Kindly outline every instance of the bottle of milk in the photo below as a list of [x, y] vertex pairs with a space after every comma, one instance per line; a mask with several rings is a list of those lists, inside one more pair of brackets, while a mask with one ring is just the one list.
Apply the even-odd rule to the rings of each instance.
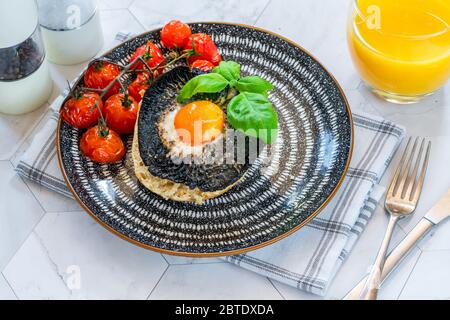
[[88, 60], [94, 57], [103, 46], [103, 36], [97, 2], [93, 0], [37, 0], [39, 9], [39, 21], [43, 38], [47, 53], [48, 60], [56, 64], [67, 65], [77, 64]]

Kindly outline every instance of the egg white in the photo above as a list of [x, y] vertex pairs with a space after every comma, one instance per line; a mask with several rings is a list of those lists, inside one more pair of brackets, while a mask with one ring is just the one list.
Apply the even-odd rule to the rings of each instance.
[[[176, 104], [162, 114], [158, 124], [159, 135], [163, 143], [169, 151], [167, 156], [172, 158], [175, 161], [182, 161], [186, 163], [193, 160], [196, 163], [210, 163], [213, 161], [221, 160], [223, 154], [225, 133], [223, 133], [218, 136], [212, 141], [199, 145], [191, 145], [181, 140], [180, 136], [175, 127], [174, 122], [176, 115], [183, 106]], [[230, 128], [228, 123], [226, 121], [224, 127], [224, 132]]]

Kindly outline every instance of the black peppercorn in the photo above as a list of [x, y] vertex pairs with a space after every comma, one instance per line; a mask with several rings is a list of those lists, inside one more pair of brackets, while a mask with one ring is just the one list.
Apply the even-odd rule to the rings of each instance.
[[12, 81], [21, 79], [26, 77], [38, 69], [43, 60], [43, 53], [38, 44], [37, 44], [31, 37], [17, 46], [8, 48], [0, 49], [0, 81]]

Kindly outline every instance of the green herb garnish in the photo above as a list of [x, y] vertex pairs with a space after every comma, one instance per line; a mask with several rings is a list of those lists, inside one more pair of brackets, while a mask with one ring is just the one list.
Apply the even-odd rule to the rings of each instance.
[[269, 91], [273, 89], [273, 85], [269, 82], [260, 77], [256, 76], [248, 76], [242, 78], [238, 80], [235, 86], [238, 91], [240, 92], [244, 92], [259, 93], [267, 96], [268, 92]]
[[214, 73], [210, 73], [206, 74], [203, 74], [195, 77], [186, 83], [179, 93], [177, 99], [180, 103], [187, 99], [191, 98], [193, 96], [198, 93], [212, 93], [219, 92], [223, 90], [228, 86], [229, 82], [222, 75]]
[[227, 116], [230, 123], [235, 129], [240, 130], [247, 135], [262, 139], [265, 142], [270, 144], [275, 137], [271, 136], [276, 132], [278, 125], [278, 119], [277, 114], [268, 98], [262, 94], [246, 92], [242, 92], [230, 101], [227, 108]]
[[278, 127], [278, 118], [276, 112], [268, 98], [268, 92], [274, 87], [271, 83], [258, 76], [251, 76], [241, 77], [240, 65], [233, 61], [222, 61], [219, 66], [215, 67], [211, 73], [199, 75], [187, 82], [178, 95], [177, 100], [181, 103], [191, 98], [198, 93], [215, 93], [220, 92], [228, 88], [237, 94], [229, 102], [227, 108], [227, 116], [230, 123], [235, 129], [243, 132], [247, 135], [261, 139], [266, 143], [271, 144], [276, 137], [276, 131]]
[[216, 73], [221, 75], [230, 82], [234, 80], [239, 80], [240, 78], [240, 65], [237, 63], [233, 61], [222, 61], [219, 65], [212, 70], [213, 73]]

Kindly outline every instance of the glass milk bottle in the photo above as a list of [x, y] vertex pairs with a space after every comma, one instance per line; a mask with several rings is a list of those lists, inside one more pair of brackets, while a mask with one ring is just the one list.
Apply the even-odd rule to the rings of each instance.
[[103, 46], [103, 37], [100, 20], [99, 11], [97, 7], [97, 2], [93, 0], [37, 0], [39, 9], [39, 21], [43, 38], [47, 53], [48, 60], [56, 64], [67, 65], [77, 64], [88, 60], [94, 57]]
[[0, 1], [0, 106], [0, 113], [13, 114], [21, 114], [33, 111], [45, 103], [48, 99], [52, 90], [52, 82], [49, 71], [48, 65], [45, 59], [45, 53], [38, 25], [38, 14], [35, 0], [15, 0], [13, 1]]

